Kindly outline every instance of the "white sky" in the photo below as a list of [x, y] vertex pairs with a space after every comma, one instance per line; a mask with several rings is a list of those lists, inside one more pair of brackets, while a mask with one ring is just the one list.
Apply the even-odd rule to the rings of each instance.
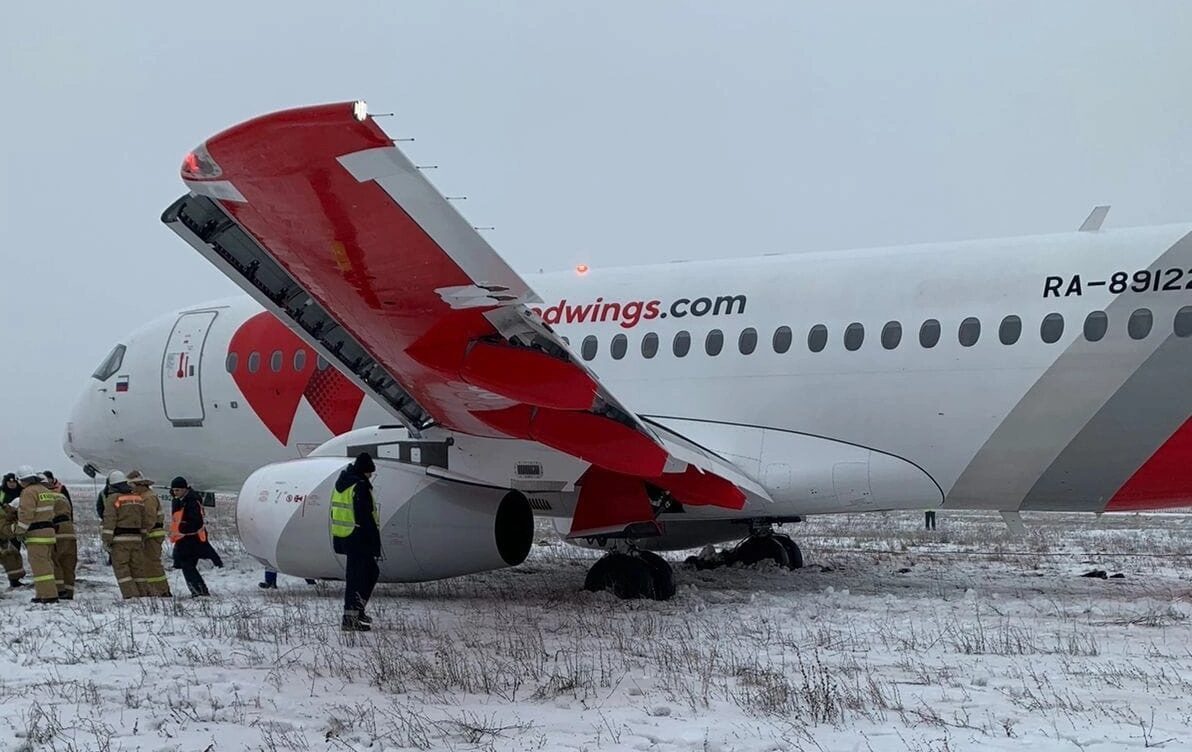
[[90, 373], [117, 340], [144, 321], [179, 307], [235, 292], [234, 286], [159, 223], [160, 212], [183, 191], [176, 169], [190, 147], [231, 124], [273, 108], [365, 98], [373, 112], [396, 112], [384, 125], [392, 135], [418, 139], [403, 146], [416, 162], [441, 166], [429, 175], [445, 193], [469, 196], [461, 208], [515, 268], [527, 272], [586, 263], [602, 265], [1062, 231], [1076, 228], [1095, 203], [1113, 203], [1108, 226], [1192, 220], [1192, 2], [1029, 2], [729, 3], [653, 2], [259, 3], [8, 3], [0, 11], [0, 273], [5, 294], [0, 302], [0, 470], [26, 463], [72, 471], [58, 446], [69, 408]]

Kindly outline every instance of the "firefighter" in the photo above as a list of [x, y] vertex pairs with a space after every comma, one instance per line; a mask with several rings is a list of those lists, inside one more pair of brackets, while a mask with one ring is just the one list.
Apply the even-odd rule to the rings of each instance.
[[18, 535], [24, 535], [35, 592], [34, 603], [58, 603], [58, 590], [55, 580], [54, 549], [56, 541], [53, 519], [55, 515], [56, 502], [61, 496], [45, 487], [36, 472], [29, 466], [21, 466], [16, 474], [22, 489], [19, 499], [18, 520], [15, 529]]
[[22, 580], [25, 574], [16, 528], [18, 518], [18, 510], [9, 503], [20, 498], [20, 486], [14, 473], [7, 473], [0, 484], [0, 564], [4, 569], [10, 584], [10, 589], [24, 587]]
[[168, 579], [161, 561], [162, 549], [166, 534], [164, 527], [164, 515], [160, 499], [152, 489], [154, 481], [144, 477], [138, 470], [128, 472], [127, 477], [135, 492], [142, 497], [147, 514], [152, 522], [152, 528], [145, 537], [143, 554], [144, 562], [144, 582], [139, 584], [146, 595], [157, 597], [171, 597]]
[[198, 560], [210, 559], [216, 567], [222, 567], [223, 563], [218, 554], [209, 542], [205, 525], [201, 497], [198, 492], [190, 488], [185, 478], [178, 476], [171, 483], [172, 507], [171, 526], [169, 538], [173, 546], [174, 568], [181, 570], [192, 596], [210, 596], [209, 591], [198, 569]]
[[135, 493], [124, 473], [116, 469], [109, 474], [108, 483], [112, 491], [105, 500], [102, 538], [105, 547], [111, 555], [112, 566], [122, 597], [126, 600], [144, 595], [137, 583], [145, 578], [143, 556], [144, 538], [152, 528], [153, 522], [147, 513], [141, 496]]
[[59, 598], [65, 600], [74, 600], [75, 578], [78, 559], [76, 533], [73, 518], [73, 505], [68, 491], [64, 485], [56, 479], [51, 471], [47, 470], [42, 473], [46, 487], [61, 497], [55, 500], [55, 512], [53, 521], [55, 526], [56, 539], [54, 553], [55, 578]]
[[381, 556], [381, 548], [378, 517], [370, 480], [375, 470], [374, 459], [366, 452], [361, 454], [338, 476], [330, 502], [330, 523], [334, 552], [346, 555], [344, 608], [341, 628], [345, 631], [370, 631], [372, 623], [365, 610], [379, 576], [377, 558]]

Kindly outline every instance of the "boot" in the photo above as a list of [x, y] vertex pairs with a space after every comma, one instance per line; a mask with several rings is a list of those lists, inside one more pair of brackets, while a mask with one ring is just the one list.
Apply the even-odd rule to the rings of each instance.
[[36, 598], [36, 597], [31, 600], [32, 603], [39, 604], [54, 604], [58, 603], [58, 598]]
[[17, 589], [27, 587], [29, 586], [18, 578], [10, 578], [10, 589]]
[[357, 631], [361, 632], [370, 631], [372, 625], [361, 620], [359, 612], [355, 611], [345, 611], [343, 616], [341, 628], [342, 631]]
[[371, 618], [364, 612], [362, 610], [357, 617], [357, 618], [361, 624], [371, 629], [372, 623]]
[[58, 593], [58, 598], [61, 600], [73, 600], [74, 596], [73, 590], [59, 590]]

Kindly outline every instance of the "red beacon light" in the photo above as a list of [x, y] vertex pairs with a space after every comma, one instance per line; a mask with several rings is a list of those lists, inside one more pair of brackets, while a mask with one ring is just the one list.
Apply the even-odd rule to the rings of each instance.
[[181, 168], [182, 178], [201, 180], [216, 178], [221, 175], [222, 171], [218, 165], [211, 157], [204, 144], [194, 149], [185, 156]]
[[576, 273], [581, 276], [586, 275], [589, 271], [589, 267], [586, 263], [581, 263], [575, 266]]

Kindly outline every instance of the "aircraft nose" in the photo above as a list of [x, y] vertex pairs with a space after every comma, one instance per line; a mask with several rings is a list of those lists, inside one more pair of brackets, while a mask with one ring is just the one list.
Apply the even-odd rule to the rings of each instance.
[[77, 399], [71, 411], [63, 433], [63, 450], [70, 459], [81, 467], [89, 477], [94, 477], [99, 468], [111, 466], [109, 447], [110, 441], [104, 438], [109, 433], [110, 421], [105, 421], [105, 417], [114, 417], [104, 404], [103, 396], [96, 389], [97, 382], [91, 380]]

